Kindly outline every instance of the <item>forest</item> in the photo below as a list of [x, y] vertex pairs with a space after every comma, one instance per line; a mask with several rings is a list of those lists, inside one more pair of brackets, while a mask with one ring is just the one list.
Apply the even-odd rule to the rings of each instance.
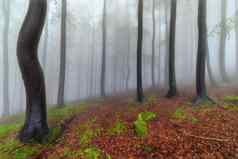
[[0, 155], [0, 159], [238, 159], [238, 0], [102, 0], [0, 0]]

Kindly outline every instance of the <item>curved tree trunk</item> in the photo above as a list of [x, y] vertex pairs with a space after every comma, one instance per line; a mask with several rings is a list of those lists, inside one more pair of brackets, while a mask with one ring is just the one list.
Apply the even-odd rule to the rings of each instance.
[[176, 27], [176, 18], [177, 4], [177, 0], [171, 0], [171, 7], [170, 30], [169, 47], [169, 91], [167, 95], [167, 97], [172, 97], [176, 96], [177, 92], [176, 83], [175, 64], [175, 45]]
[[12, 3], [8, 0], [3, 0], [3, 11], [4, 19], [3, 36], [3, 69], [4, 74], [3, 77], [3, 115], [9, 115], [10, 113], [9, 95], [9, 61], [8, 57], [9, 51], [9, 36], [10, 20], [10, 3]]
[[226, 31], [227, 31], [226, 25], [227, 9], [227, 0], [222, 0], [221, 9], [221, 30], [220, 41], [219, 58], [220, 62], [219, 63], [221, 76], [223, 81], [226, 82], [229, 80], [228, 75], [226, 71], [226, 60], [225, 56], [226, 50], [225, 52], [226, 48], [226, 41], [227, 35]]
[[106, 19], [107, 17], [106, 16], [107, 12], [106, 14], [106, 6], [107, 2], [108, 1], [104, 0], [103, 5], [103, 11], [102, 28], [102, 55], [101, 72], [101, 79], [100, 83], [101, 91], [101, 96], [106, 96], [105, 86], [106, 78], [105, 80], [106, 76], [106, 36], [107, 38], [106, 31], [106, 22], [107, 24]]
[[58, 97], [57, 102], [58, 106], [63, 106], [64, 104], [65, 86], [65, 82], [66, 60], [66, 27], [67, 9], [67, 0], [62, 0], [61, 17], [61, 42], [60, 65], [59, 81], [58, 92]]
[[143, 102], [144, 98], [143, 91], [142, 72], [142, 53], [143, 37], [143, 0], [139, 0], [138, 7], [138, 32], [137, 49], [137, 99], [139, 102]]
[[44, 80], [44, 75], [37, 56], [38, 52], [37, 50], [45, 19], [46, 14], [47, 0], [30, 0], [29, 9], [26, 17], [20, 32], [19, 35], [17, 49], [17, 55], [20, 68], [24, 82], [26, 93], [26, 101], [27, 105], [26, 112], [26, 118], [24, 126], [20, 133], [19, 137], [21, 141], [26, 142], [30, 140], [42, 141], [48, 133], [46, 103], [45, 85]]
[[208, 49], [207, 28], [207, 0], [199, 0], [198, 19], [198, 37], [199, 35], [198, 44], [197, 61], [196, 80], [196, 86], [197, 96], [194, 100], [193, 102], [195, 105], [199, 104], [204, 101], [211, 101], [207, 94], [206, 81], [206, 60]]

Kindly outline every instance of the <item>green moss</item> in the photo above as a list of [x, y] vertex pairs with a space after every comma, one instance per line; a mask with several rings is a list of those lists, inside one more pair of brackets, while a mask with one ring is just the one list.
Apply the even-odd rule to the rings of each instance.
[[126, 126], [123, 122], [119, 121], [117, 121], [113, 127], [108, 130], [108, 133], [111, 135], [119, 135], [126, 132], [127, 131], [127, 127]]
[[141, 137], [146, 136], [148, 133], [148, 124], [147, 122], [155, 118], [156, 116], [156, 114], [152, 112], [143, 112], [139, 114], [138, 115], [137, 119], [134, 123], [134, 128], [137, 135]]
[[84, 154], [87, 159], [99, 159], [99, 157], [100, 157], [102, 153], [101, 150], [100, 150], [96, 148], [88, 148], [84, 150]]
[[12, 139], [0, 145], [0, 154], [4, 156], [5, 158], [12, 159], [25, 159], [37, 154], [39, 151], [39, 145], [25, 145], [16, 140]]
[[224, 109], [233, 111], [237, 111], [238, 113], [238, 106], [230, 103], [224, 103], [223, 106]]
[[0, 138], [2, 138], [7, 136], [11, 133], [15, 132], [19, 130], [20, 126], [19, 124], [4, 124], [0, 125]]
[[238, 101], [238, 96], [225, 96], [224, 99], [226, 101]]
[[47, 143], [53, 143], [57, 141], [57, 139], [59, 139], [62, 133], [62, 131], [63, 131], [61, 126], [59, 126], [51, 128], [49, 134], [47, 138]]

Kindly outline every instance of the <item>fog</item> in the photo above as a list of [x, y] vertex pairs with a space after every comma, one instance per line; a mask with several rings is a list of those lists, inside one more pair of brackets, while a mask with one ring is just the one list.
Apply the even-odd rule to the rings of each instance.
[[[100, 97], [100, 86], [102, 54], [102, 36], [103, 0], [69, 0], [67, 3], [66, 62], [65, 96], [64, 97], [65, 103], [68, 103], [96, 97]], [[136, 61], [137, 39], [137, 0], [107, 0], [106, 7], [106, 84], [106, 95], [111, 95], [125, 92], [136, 89]], [[195, 82], [196, 58], [198, 37], [197, 20], [198, 0], [178, 0], [177, 13], [176, 38], [176, 71], [177, 85], [179, 89], [188, 87], [194, 92]], [[39, 49], [39, 56], [45, 75], [47, 99], [47, 104], [52, 105], [57, 104], [58, 85], [59, 81], [60, 47], [61, 1], [57, 0], [48, 0], [49, 4], [48, 7], [47, 22], [44, 28]], [[10, 113], [13, 114], [24, 111], [25, 107], [25, 92], [17, 60], [16, 53], [17, 38], [28, 7], [28, 1], [24, 0], [10, 0], [10, 14], [8, 66], [9, 66], [9, 89]], [[156, 86], [161, 89], [168, 89], [167, 73], [168, 35], [170, 7], [166, 5], [171, 3], [167, 0], [155, 0], [155, 16], [156, 20], [155, 49], [155, 74]], [[217, 82], [221, 81], [219, 66], [219, 62], [221, 10], [222, 0], [208, 0], [208, 17], [207, 21], [208, 25], [209, 52], [213, 74]], [[144, 0], [144, 7], [143, 72], [143, 88], [150, 88], [152, 85], [152, 71], [151, 67], [152, 57], [153, 19], [153, 0]], [[227, 12], [226, 19], [230, 18], [228, 31], [226, 40], [225, 53], [226, 69], [230, 78], [235, 80], [235, 75], [237, 74], [236, 31], [233, 25], [236, 26], [236, 0], [229, 0], [227, 3]], [[4, 36], [4, 12], [2, 12], [3, 0], [0, 3], [0, 78], [0, 114], [3, 114], [4, 107], [3, 100], [3, 94], [6, 93], [3, 82], [4, 76], [4, 59], [3, 42], [6, 40]], [[207, 83], [210, 83], [207, 75]]]

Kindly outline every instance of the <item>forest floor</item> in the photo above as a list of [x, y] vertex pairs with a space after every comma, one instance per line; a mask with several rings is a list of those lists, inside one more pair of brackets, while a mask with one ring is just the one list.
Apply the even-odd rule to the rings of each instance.
[[[148, 91], [147, 96], [143, 104], [136, 103], [134, 98], [122, 96], [118, 97], [107, 97], [104, 99], [98, 99], [73, 106], [67, 106], [63, 108], [53, 108], [49, 110], [49, 122], [51, 127], [51, 131], [48, 142], [44, 144], [21, 144], [15, 138], [18, 130], [22, 121], [17, 119], [22, 117], [15, 117], [2, 119], [6, 127], [4, 132], [0, 130], [0, 159], [23, 159], [27, 158], [36, 159], [238, 159], [238, 96], [234, 96], [238, 91], [232, 87], [228, 88], [211, 89], [210, 95], [217, 101], [216, 106], [206, 102], [197, 107], [193, 107], [190, 102], [193, 97], [191, 93], [181, 93], [179, 97], [168, 99], [163, 97], [155, 91]], [[12, 123], [16, 124], [11, 126]]]

